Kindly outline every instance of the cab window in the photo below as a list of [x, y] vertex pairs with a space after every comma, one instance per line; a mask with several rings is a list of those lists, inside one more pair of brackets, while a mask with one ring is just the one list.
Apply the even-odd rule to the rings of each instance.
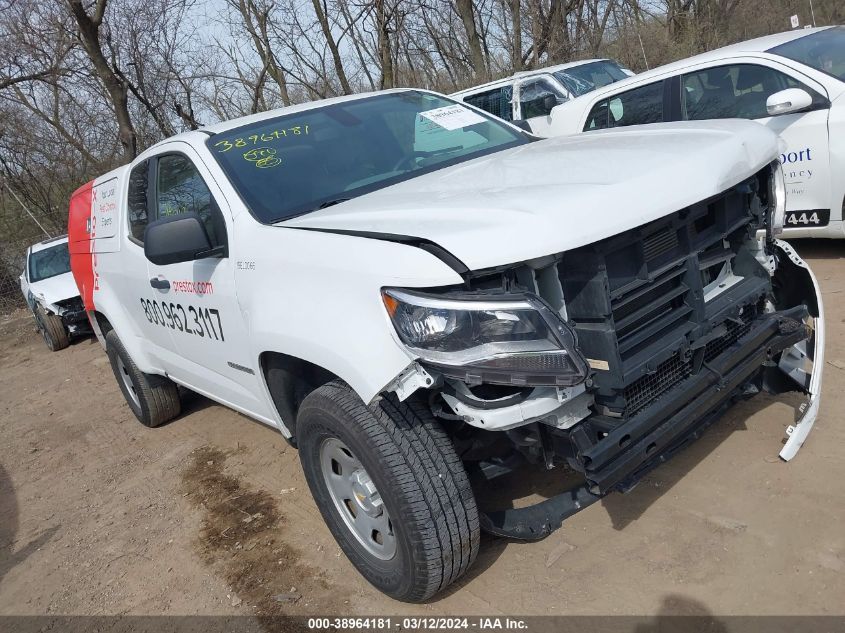
[[753, 64], [735, 64], [715, 67], [682, 76], [680, 81], [682, 115], [685, 120], [698, 120], [728, 118], [758, 119], [768, 116], [766, 105], [767, 98], [775, 93], [788, 88], [803, 88], [816, 97], [817, 93], [785, 74], [769, 67]]
[[593, 107], [587, 118], [584, 131], [661, 122], [664, 120], [663, 109], [663, 81], [644, 86], [610, 97], [599, 102]]
[[128, 217], [131, 237], [138, 241], [143, 242], [144, 232], [148, 223], [149, 160], [145, 160], [132, 169], [129, 176], [127, 205], [128, 211]]
[[157, 174], [156, 191], [156, 211], [157, 219], [185, 213], [193, 213], [199, 216], [203, 223], [213, 246], [221, 246], [226, 244], [225, 224], [221, 212], [214, 202], [211, 193], [194, 165], [186, 156], [179, 154], [169, 154], [158, 157], [156, 170]]
[[566, 97], [550, 82], [546, 79], [541, 78], [534, 80], [528, 80], [521, 85], [519, 93], [520, 97], [520, 102], [521, 118], [526, 119], [543, 116], [547, 116], [551, 110], [547, 101], [547, 97], [553, 97], [553, 103], [556, 105], [564, 101]]
[[491, 114], [507, 121], [513, 120], [512, 111], [512, 86], [506, 85], [492, 90], [463, 97], [463, 101], [481, 109], [486, 111]]

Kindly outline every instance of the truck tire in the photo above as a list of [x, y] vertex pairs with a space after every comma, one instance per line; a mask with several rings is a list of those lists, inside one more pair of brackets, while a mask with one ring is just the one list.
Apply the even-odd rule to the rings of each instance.
[[36, 308], [35, 315], [37, 325], [48, 348], [54, 352], [67, 348], [70, 343], [69, 334], [59, 316], [47, 313], [40, 305]]
[[480, 528], [475, 499], [462, 463], [451, 442], [424, 404], [410, 401], [400, 402], [392, 395], [369, 407], [342, 381], [331, 381], [309, 394], [301, 404], [296, 426], [300, 458], [310, 490], [331, 532], [351, 562], [370, 583], [390, 597], [407, 602], [423, 602], [462, 576], [474, 561], [479, 550]]
[[122, 344], [115, 331], [111, 329], [106, 336], [106, 350], [117, 382], [130, 408], [138, 420], [146, 427], [156, 427], [178, 416], [181, 410], [181, 402], [176, 384], [165, 377], [153, 374], [147, 374], [139, 370]]

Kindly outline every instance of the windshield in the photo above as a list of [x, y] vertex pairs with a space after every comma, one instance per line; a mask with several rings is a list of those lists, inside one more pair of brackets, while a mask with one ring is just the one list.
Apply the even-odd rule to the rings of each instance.
[[845, 26], [837, 26], [791, 41], [768, 50], [767, 52], [787, 58], [801, 63], [832, 76], [845, 82]]
[[258, 221], [266, 223], [281, 221], [371, 192], [434, 170], [531, 141], [528, 136], [493, 118], [439, 96], [413, 91], [380, 95], [328, 105], [251, 124], [210, 137], [206, 144]]
[[29, 260], [29, 279], [30, 283], [36, 282], [59, 275], [70, 272], [70, 261], [69, 256], [68, 245], [66, 242], [31, 253]]
[[609, 60], [603, 60], [589, 63], [556, 71], [554, 75], [567, 89], [574, 97], [580, 96], [598, 88], [605, 86], [628, 77], [619, 64]]

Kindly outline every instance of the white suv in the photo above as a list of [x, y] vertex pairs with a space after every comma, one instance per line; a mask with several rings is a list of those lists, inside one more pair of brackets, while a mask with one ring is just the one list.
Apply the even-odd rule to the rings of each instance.
[[[517, 128], [432, 92], [398, 90], [321, 101], [255, 115], [172, 137], [78, 190], [70, 204], [71, 257], [89, 314], [129, 406], [143, 424], [154, 427], [180, 414], [179, 384], [276, 428], [298, 448], [306, 479], [330, 530], [349, 559], [372, 584], [397, 600], [424, 601], [463, 575], [478, 554], [480, 529], [514, 538], [539, 540], [560, 526], [562, 520], [613, 491], [628, 490], [648, 471], [701, 434], [733, 402], [762, 391], [800, 390], [808, 397], [780, 455], [792, 458], [817, 416], [824, 341], [821, 297], [807, 265], [776, 236], [781, 227], [784, 193], [775, 135], [754, 123], [675, 124], [635, 133], [625, 130], [541, 141]], [[504, 510], [478, 506], [473, 488], [522, 465], [579, 473], [580, 483], [535, 506]]]
[[488, 112], [505, 120], [513, 122], [538, 135], [545, 136], [550, 122], [548, 115], [556, 105], [601, 87], [634, 76], [633, 72], [623, 67], [617, 61], [606, 59], [590, 59], [552, 66], [536, 70], [519, 72], [510, 77], [477, 86], [455, 93], [450, 96]]

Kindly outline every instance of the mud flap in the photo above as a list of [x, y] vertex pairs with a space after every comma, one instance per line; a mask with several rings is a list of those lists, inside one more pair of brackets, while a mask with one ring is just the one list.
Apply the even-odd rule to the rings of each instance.
[[[776, 295], [778, 302], [777, 309], [784, 309], [804, 302], [813, 318], [811, 337], [785, 350], [777, 364], [782, 378], [786, 377], [791, 386], [807, 394], [808, 398], [800, 407], [798, 421], [786, 429], [787, 441], [778, 455], [787, 462], [794, 457], [806, 439], [816, 420], [819, 410], [824, 360], [825, 330], [822, 296], [816, 278], [808, 266], [788, 243], [776, 239], [775, 243], [778, 265], [775, 274], [778, 289]], [[776, 392], [787, 390], [770, 385], [766, 388]]]

